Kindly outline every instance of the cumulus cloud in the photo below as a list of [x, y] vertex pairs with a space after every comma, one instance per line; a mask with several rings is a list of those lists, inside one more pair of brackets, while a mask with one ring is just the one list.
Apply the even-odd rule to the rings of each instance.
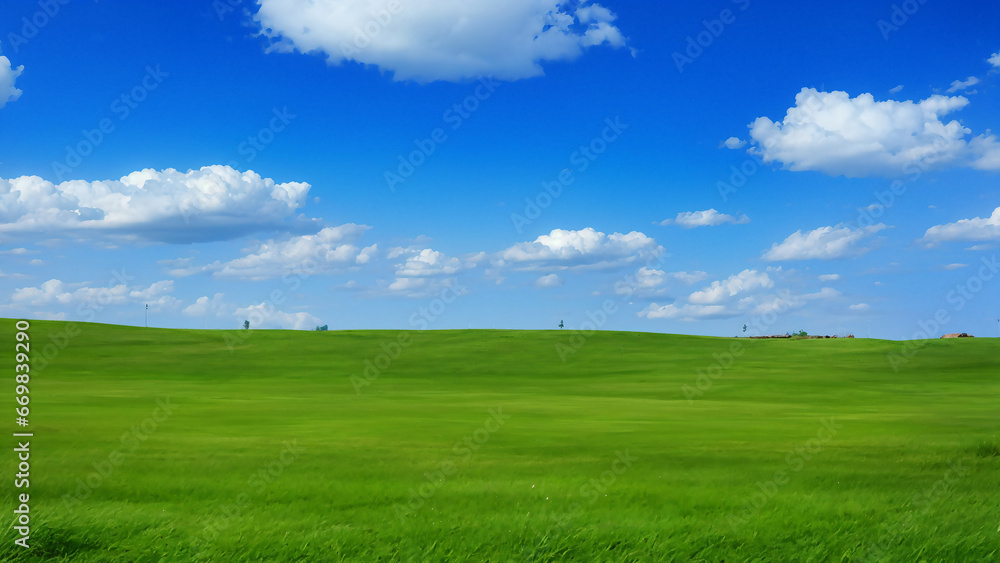
[[23, 65], [16, 68], [13, 67], [10, 60], [5, 56], [0, 56], [0, 108], [3, 108], [9, 102], [17, 100], [23, 92], [15, 87], [16, 80], [22, 73], [24, 69]]
[[854, 304], [849, 306], [849, 309], [853, 311], [866, 311], [870, 309], [870, 305], [866, 303], [860, 303]]
[[770, 250], [763, 253], [763, 259], [769, 261], [820, 259], [827, 260], [848, 257], [858, 256], [867, 252], [870, 248], [858, 246], [862, 240], [873, 235], [887, 226], [882, 223], [868, 227], [852, 229], [851, 227], [842, 225], [822, 227], [806, 233], [797, 231], [788, 237], [781, 243], [775, 243]]
[[734, 224], [745, 224], [750, 222], [749, 217], [744, 214], [736, 216], [719, 213], [715, 208], [702, 211], [686, 212], [679, 213], [675, 219], [668, 219], [659, 223], [664, 226], [674, 224], [687, 229], [704, 226], [716, 226], [727, 223]]
[[451, 257], [442, 252], [429, 248], [412, 247], [408, 248], [397, 247], [389, 250], [386, 256], [391, 259], [403, 259], [395, 264], [395, 280], [386, 287], [391, 294], [407, 296], [413, 298], [430, 296], [449, 288], [465, 290], [457, 282], [456, 274], [475, 268], [486, 258], [486, 254], [482, 252], [459, 257]]
[[961, 241], [983, 241], [1000, 240], [1000, 206], [993, 211], [992, 216], [985, 218], [976, 217], [971, 219], [962, 219], [956, 222], [930, 227], [919, 241], [926, 246], [934, 246], [942, 242]]
[[876, 101], [870, 93], [852, 98], [843, 91], [823, 92], [804, 87], [795, 97], [795, 107], [789, 108], [782, 122], [774, 122], [766, 117], [759, 117], [750, 126], [750, 136], [755, 146], [754, 150], [766, 163], [778, 162], [791, 171], [819, 171], [834, 176], [860, 177], [871, 176], [901, 176], [918, 170], [962, 166], [991, 170], [1000, 169], [1000, 145], [994, 135], [981, 135], [969, 138], [971, 131], [955, 120], [944, 122], [942, 117], [965, 107], [970, 101], [964, 97], [935, 95], [921, 101]]
[[407, 257], [406, 261], [398, 266], [396, 277], [422, 277], [444, 275], [452, 275], [463, 269], [464, 264], [460, 259], [448, 256], [441, 252], [428, 248], [414, 253]]
[[224, 302], [224, 293], [216, 293], [212, 298], [205, 296], [199, 298], [192, 304], [182, 310], [183, 315], [194, 317], [219, 317], [224, 316], [227, 311], [231, 311], [233, 308]]
[[261, 26], [262, 34], [271, 40], [269, 51], [315, 53], [325, 55], [329, 64], [351, 61], [392, 72], [394, 80], [414, 80], [419, 82], [450, 81], [491, 76], [501, 80], [514, 80], [543, 75], [542, 62], [573, 60], [590, 47], [605, 45], [617, 48], [626, 46], [626, 38], [613, 23], [616, 17], [610, 10], [586, 0], [573, 9], [558, 0], [508, 0], [504, 2], [470, 2], [462, 0], [439, 0], [432, 2], [409, 0], [257, 0], [260, 7], [254, 18]]
[[690, 295], [688, 301], [693, 304], [706, 305], [716, 304], [744, 293], [749, 293], [759, 289], [773, 288], [774, 282], [767, 273], [747, 269], [722, 281], [715, 281], [709, 286]]
[[286, 239], [272, 239], [262, 243], [242, 257], [226, 262], [219, 261], [205, 266], [171, 270], [171, 275], [178, 276], [189, 275], [201, 272], [211, 272], [217, 277], [258, 280], [275, 278], [290, 274], [308, 276], [367, 263], [377, 249], [377, 244], [362, 248], [357, 243], [370, 226], [350, 223], [336, 227], [327, 227], [315, 234], [296, 236]]
[[824, 274], [817, 277], [821, 281], [837, 281], [842, 277], [838, 274]]
[[643, 266], [636, 273], [631, 283], [615, 285], [615, 294], [650, 298], [665, 295], [670, 288], [677, 289], [677, 282], [684, 285], [689, 285], [708, 278], [707, 273], [699, 271], [691, 272], [671, 272]]
[[679, 318], [685, 320], [696, 320], [718, 318], [729, 318], [740, 315], [740, 311], [734, 311], [722, 305], [701, 305], [683, 304], [679, 306], [675, 304], [660, 306], [656, 303], [652, 303], [637, 314], [641, 317], [645, 317], [649, 319], [672, 319]]
[[742, 299], [762, 290], [771, 288], [775, 285], [768, 273], [755, 270], [745, 270], [724, 280], [712, 282], [709, 286], [690, 294], [686, 300], [679, 300], [674, 303], [661, 306], [654, 302], [638, 313], [639, 316], [654, 319], [662, 318], [691, 320], [721, 318], [730, 318], [741, 314], [744, 309], [751, 304], [751, 300]]
[[204, 242], [233, 239], [250, 233], [280, 229], [316, 229], [314, 222], [295, 216], [295, 211], [302, 206], [310, 188], [310, 184], [293, 182], [279, 184], [252, 171], [240, 172], [230, 167], [217, 165], [181, 172], [173, 169], [136, 171], [118, 180], [96, 181], [71, 180], [55, 184], [36, 176], [24, 176], [8, 180], [0, 178], [0, 233], [16, 234], [37, 233], [49, 236], [69, 235], [83, 238], [104, 235], [136, 240], [176, 243]]
[[132, 304], [147, 304], [154, 310], [171, 309], [179, 306], [180, 301], [171, 295], [174, 289], [174, 283], [171, 279], [156, 282], [146, 287], [129, 285], [125, 283], [101, 287], [89, 287], [84, 284], [69, 284], [57, 279], [52, 279], [36, 287], [27, 287], [15, 289], [10, 300], [12, 306], [39, 306], [60, 305], [66, 308], [78, 311], [82, 309], [99, 311], [109, 306]]
[[987, 61], [993, 66], [1000, 69], [1000, 51], [991, 55]]
[[534, 283], [535, 288], [553, 288], [562, 286], [564, 283], [558, 274], [550, 274], [539, 277]]
[[726, 148], [735, 150], [744, 147], [747, 143], [747, 142], [736, 137], [730, 137], [724, 141], [723, 144]]
[[320, 325], [320, 319], [311, 314], [305, 312], [287, 313], [277, 309], [272, 304], [265, 302], [237, 309], [234, 314], [235, 318], [249, 320], [251, 328], [272, 329], [310, 330]]
[[579, 230], [554, 229], [550, 234], [539, 236], [534, 242], [522, 242], [498, 253], [495, 265], [500, 266], [510, 265], [521, 270], [556, 269], [600, 269], [621, 267], [639, 260], [650, 260], [663, 253], [664, 249], [651, 238], [642, 233], [634, 231], [627, 234], [615, 233], [608, 235], [590, 228]]
[[[717, 302], [703, 303], [693, 303], [689, 297], [687, 302], [680, 301], [662, 306], [654, 302], [638, 313], [638, 316], [650, 319], [677, 319], [688, 321], [731, 318], [748, 315], [763, 315], [774, 312], [778, 313], [803, 307], [813, 301], [828, 300], [840, 297], [841, 293], [831, 288], [823, 288], [818, 292], [806, 294], [796, 294], [786, 289], [770, 292], [762, 292], [762, 285], [755, 287], [744, 287], [730, 295], [719, 293]], [[725, 288], [726, 282], [714, 282], [721, 287]], [[729, 282], [738, 276], [731, 276]], [[773, 284], [766, 285], [769, 290]]]
[[960, 90], [965, 90], [979, 83], [980, 81], [977, 77], [973, 76], [969, 76], [965, 81], [960, 80], [956, 80], [952, 82], [950, 86], [946, 91], [948, 93], [952, 93], [956, 92]]

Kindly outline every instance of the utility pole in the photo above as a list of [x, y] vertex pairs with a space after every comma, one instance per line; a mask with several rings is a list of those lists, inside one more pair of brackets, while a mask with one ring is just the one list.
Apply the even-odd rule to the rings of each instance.
[[148, 304], [146, 304], [145, 307], [145, 327], [148, 328]]

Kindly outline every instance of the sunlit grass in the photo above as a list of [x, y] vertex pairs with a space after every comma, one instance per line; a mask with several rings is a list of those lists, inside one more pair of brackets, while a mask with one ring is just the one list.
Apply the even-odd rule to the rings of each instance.
[[[255, 331], [230, 352], [221, 332], [162, 330], [79, 324], [80, 334], [32, 378], [31, 551], [15, 548], [9, 527], [0, 559], [68, 561], [366, 561], [753, 560], [920, 560], [995, 561], [1000, 553], [1000, 464], [995, 437], [1000, 420], [1000, 340], [974, 339], [929, 342], [896, 374], [885, 357], [901, 344], [861, 339], [742, 341], [742, 352], [723, 370], [734, 340], [635, 333], [595, 333], [562, 363], [555, 345], [568, 343], [571, 332], [453, 331], [409, 333], [412, 341], [372, 379], [357, 379], [399, 333], [369, 331], [316, 333]], [[30, 332], [39, 350], [65, 323], [36, 321]], [[13, 321], [3, 321], [0, 338], [12, 342]], [[0, 469], [12, 478], [15, 457], [7, 455]], [[13, 507], [15, 489], [5, 488], [4, 506]], [[168, 398], [172, 412], [156, 411]]]

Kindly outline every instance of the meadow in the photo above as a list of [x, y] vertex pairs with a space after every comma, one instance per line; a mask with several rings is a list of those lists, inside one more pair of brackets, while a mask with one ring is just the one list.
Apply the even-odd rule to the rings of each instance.
[[[7, 525], [0, 556], [3, 561], [986, 561], [1000, 560], [1000, 339], [929, 340], [908, 349], [909, 358], [894, 371], [888, 358], [903, 351], [903, 343], [864, 339], [748, 340], [643, 333], [497, 330], [328, 332], [163, 330], [95, 324], [31, 321], [31, 549], [16, 546], [13, 524]], [[4, 520], [14, 522], [16, 456], [10, 447], [2, 457]], [[9, 427], [15, 433], [13, 354], [4, 356]], [[14, 320], [1, 320], [0, 341], [13, 350]]]

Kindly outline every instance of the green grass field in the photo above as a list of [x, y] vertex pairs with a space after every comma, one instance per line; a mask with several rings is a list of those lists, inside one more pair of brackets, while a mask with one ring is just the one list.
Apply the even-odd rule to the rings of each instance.
[[[570, 331], [293, 332], [255, 331], [233, 343], [236, 332], [165, 330], [77, 323], [78, 335], [62, 340], [67, 323], [32, 321], [30, 490], [13, 488], [17, 457], [10, 447], [2, 458], [6, 520], [13, 523], [16, 493], [30, 492], [31, 550], [15, 547], [13, 524], [8, 525], [0, 555], [3, 561], [576, 561], [1000, 561], [1000, 340], [982, 338], [928, 341], [895, 374], [886, 357], [903, 343], [871, 340], [744, 340], [638, 333], [601, 332], [570, 342]], [[13, 355], [5, 355], [7, 428], [15, 433]], [[14, 349], [14, 320], [2, 320], [0, 343]]]

